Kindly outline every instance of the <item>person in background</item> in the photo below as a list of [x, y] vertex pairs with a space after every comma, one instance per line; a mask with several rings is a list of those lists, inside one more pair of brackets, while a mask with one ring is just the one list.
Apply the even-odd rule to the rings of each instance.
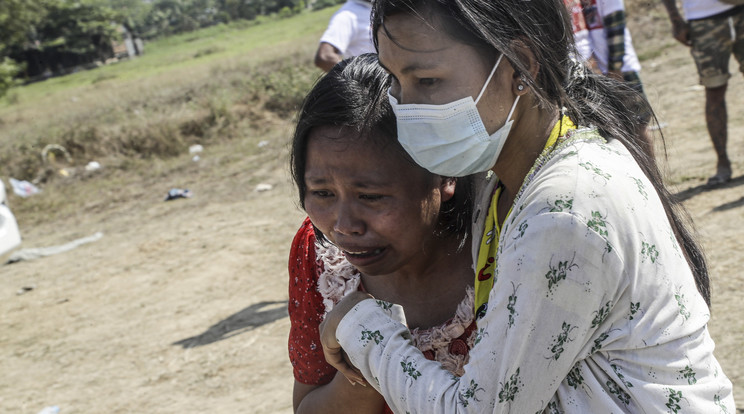
[[366, 380], [398, 413], [585, 413], [734, 412], [733, 387], [713, 354], [714, 344], [708, 330], [710, 296], [708, 272], [702, 251], [681, 204], [667, 190], [655, 159], [648, 153], [636, 114], [642, 109], [652, 112], [643, 96], [615, 78], [592, 73], [585, 64], [572, 60], [575, 50], [568, 13], [561, 0], [502, 1], [484, 0], [374, 0], [373, 29], [380, 62], [394, 77], [388, 96], [396, 116], [399, 141], [413, 159], [432, 173], [450, 176], [478, 174], [472, 224], [477, 336], [462, 377], [451, 376], [438, 362], [428, 360], [411, 343], [406, 320], [385, 311], [390, 305], [370, 297], [373, 292], [351, 292], [328, 313], [320, 329], [326, 360], [353, 380]]
[[733, 54], [739, 64], [739, 70], [744, 72], [744, 6], [740, 0], [737, 5], [717, 0], [682, 0], [685, 19], [680, 14], [675, 0], [662, 0], [671, 21], [674, 39], [689, 47], [697, 68], [700, 84], [705, 87], [705, 116], [708, 132], [712, 141], [717, 157], [716, 173], [708, 179], [707, 186], [715, 186], [728, 182], [732, 176], [731, 163], [727, 153], [728, 130], [727, 125], [727, 110], [725, 98], [728, 80], [731, 76], [728, 69], [730, 56]]
[[[633, 45], [630, 32], [626, 25], [626, 16], [623, 0], [579, 0], [582, 4], [582, 9], [588, 33], [589, 54], [583, 56], [593, 71], [625, 81], [628, 86], [642, 94], [646, 99], [640, 76], [641, 66]], [[651, 120], [651, 111], [640, 110], [635, 114], [640, 118], [639, 134], [645, 138], [647, 152], [653, 156], [655, 151], [653, 135], [648, 131], [648, 125]], [[577, 44], [577, 48], [581, 53], [583, 49]]]
[[445, 177], [430, 173], [413, 162], [397, 141], [395, 117], [387, 99], [390, 77], [378, 63], [376, 55], [367, 54], [344, 60], [335, 66], [310, 91], [300, 112], [292, 146], [291, 165], [301, 204], [309, 216], [301, 226], [292, 243], [289, 261], [289, 311], [291, 326], [288, 344], [295, 379], [293, 402], [296, 413], [390, 413], [382, 397], [373, 387], [353, 386], [325, 360], [319, 337], [319, 325], [328, 311], [348, 293], [360, 290], [401, 305], [411, 328], [413, 341], [427, 358], [438, 361], [453, 375], [462, 375], [468, 352], [475, 339], [473, 283], [468, 234], [472, 201], [470, 179]]
[[585, 60], [587, 63], [592, 64], [591, 55], [592, 53], [588, 30], [583, 12], [582, 0], [564, 0], [564, 3], [569, 13], [576, 49], [578, 53], [576, 58]]
[[617, 79], [626, 81], [633, 88], [642, 93], [643, 89], [639, 74], [641, 67], [638, 58], [634, 49], [630, 32], [626, 26], [626, 15], [623, 0], [581, 0], [585, 19], [589, 34], [591, 57], [591, 66], [596, 67], [599, 72]]
[[314, 60], [316, 66], [327, 72], [337, 63], [346, 57], [350, 57], [366, 53], [374, 53], [375, 49], [371, 39], [370, 22], [371, 3], [367, 0], [348, 0], [332, 17], [326, 30], [321, 38]]

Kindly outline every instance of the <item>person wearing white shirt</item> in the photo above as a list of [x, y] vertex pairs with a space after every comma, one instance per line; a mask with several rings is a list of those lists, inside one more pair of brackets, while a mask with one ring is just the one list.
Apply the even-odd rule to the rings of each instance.
[[366, 0], [348, 0], [332, 17], [326, 30], [322, 36], [315, 57], [315, 65], [327, 73], [336, 63], [345, 58], [367, 53], [375, 53], [370, 31], [370, 24], [371, 2]]
[[636, 90], [643, 92], [639, 74], [641, 66], [633, 46], [631, 34], [626, 25], [626, 17], [624, 5], [622, 0], [582, 0], [583, 10], [589, 35], [589, 41], [592, 54], [591, 58], [600, 72], [626, 81]]

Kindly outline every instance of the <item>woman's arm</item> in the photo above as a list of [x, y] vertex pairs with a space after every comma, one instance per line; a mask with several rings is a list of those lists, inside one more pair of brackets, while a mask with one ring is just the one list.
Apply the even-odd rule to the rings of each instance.
[[291, 326], [289, 337], [289, 355], [292, 362], [295, 379], [293, 394], [293, 406], [296, 413], [363, 413], [380, 414], [384, 407], [384, 398], [371, 387], [360, 385], [353, 386], [341, 375], [337, 373], [325, 360], [320, 342], [318, 327], [322, 320], [324, 310], [323, 299], [317, 289], [317, 283], [319, 271], [316, 261], [314, 232], [310, 221], [306, 220], [295, 236], [290, 252], [289, 263], [289, 311]]
[[[490, 295], [487, 314], [478, 324], [477, 338], [463, 377], [459, 378], [442, 369], [439, 363], [427, 360], [409, 341], [409, 333], [405, 326], [389, 317], [375, 301], [365, 300], [358, 303], [340, 322], [334, 336], [371, 384], [381, 392], [395, 412], [428, 413], [490, 412], [535, 412], [544, 408], [578, 360], [601, 348], [602, 342], [597, 342], [596, 319], [610, 303], [619, 289], [623, 263], [614, 253], [605, 251], [607, 241], [568, 213], [550, 213], [536, 216], [513, 227], [521, 229], [504, 235], [508, 238], [499, 257], [498, 279]], [[324, 347], [332, 335], [322, 332]], [[334, 324], [329, 313], [328, 325]]]
[[342, 374], [337, 373], [331, 382], [320, 386], [303, 384], [295, 381], [293, 392], [293, 404], [295, 413], [300, 414], [318, 413], [323, 414], [346, 414], [351, 412], [362, 414], [381, 414], [385, 406], [385, 402], [382, 396], [372, 387], [361, 384], [352, 385]]
[[608, 52], [607, 63], [608, 61], [608, 74], [619, 80], [623, 80], [622, 68], [623, 70], [624, 58], [626, 53], [625, 48], [626, 15], [624, 9], [620, 9], [603, 16]]

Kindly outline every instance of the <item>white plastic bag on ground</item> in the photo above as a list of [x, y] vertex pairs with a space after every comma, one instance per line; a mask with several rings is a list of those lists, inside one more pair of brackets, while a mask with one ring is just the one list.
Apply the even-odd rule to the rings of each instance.
[[34, 195], [42, 191], [28, 181], [22, 180], [17, 180], [11, 177], [9, 180], [15, 194], [22, 197], [26, 197]]

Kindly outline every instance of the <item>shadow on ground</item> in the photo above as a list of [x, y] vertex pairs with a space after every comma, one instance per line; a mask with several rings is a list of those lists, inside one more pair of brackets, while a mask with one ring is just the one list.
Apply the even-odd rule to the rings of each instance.
[[744, 206], [744, 196], [738, 200], [727, 203], [725, 203], [712, 209], [712, 211], [717, 212], [725, 211], [728, 210]]
[[174, 343], [171, 345], [179, 345], [185, 348], [190, 348], [207, 345], [222, 340], [247, 332], [264, 325], [288, 316], [287, 309], [287, 301], [264, 301], [252, 305], [234, 314], [210, 327], [202, 334], [184, 339]]
[[[676, 200], [683, 202], [696, 196], [704, 192], [736, 187], [744, 184], [744, 175], [736, 177], [725, 183], [713, 186], [710, 186], [705, 183], [687, 189], [672, 195]], [[714, 211], [721, 211], [718, 206]]]

